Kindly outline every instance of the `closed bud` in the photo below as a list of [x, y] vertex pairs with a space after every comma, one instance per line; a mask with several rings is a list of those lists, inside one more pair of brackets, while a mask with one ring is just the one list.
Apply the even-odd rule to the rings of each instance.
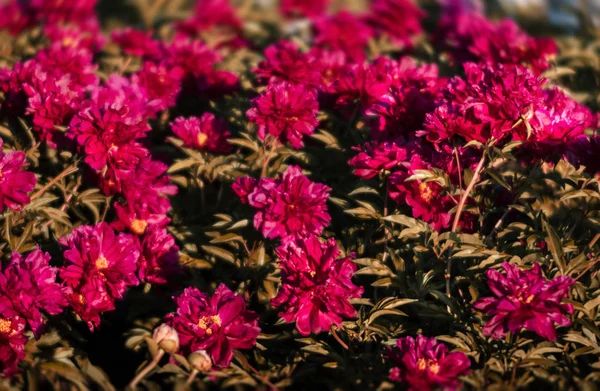
[[200, 372], [204, 373], [209, 371], [212, 367], [212, 361], [210, 357], [205, 350], [199, 350], [194, 352], [189, 355], [188, 360], [192, 367]]
[[158, 344], [159, 347], [168, 353], [172, 354], [177, 352], [179, 349], [179, 337], [177, 331], [173, 328], [165, 324], [162, 324], [154, 330], [153, 337], [154, 341]]

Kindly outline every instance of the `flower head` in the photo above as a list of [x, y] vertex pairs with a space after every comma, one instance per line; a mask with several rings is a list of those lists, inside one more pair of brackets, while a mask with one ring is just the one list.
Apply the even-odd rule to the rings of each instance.
[[502, 266], [507, 274], [501, 274], [498, 270], [491, 269], [486, 272], [489, 287], [492, 292], [493, 296], [480, 299], [473, 307], [493, 317], [484, 326], [484, 334], [497, 339], [504, 337], [507, 331], [517, 333], [524, 329], [533, 331], [543, 338], [550, 340], [556, 340], [555, 323], [561, 326], [568, 326], [572, 323], [566, 315], [573, 313], [573, 305], [561, 303], [568, 296], [570, 287], [575, 283], [572, 278], [564, 276], [557, 277], [551, 280], [544, 278], [539, 264], [535, 263], [531, 270], [521, 270], [516, 266], [506, 262]]
[[179, 349], [179, 337], [177, 331], [171, 327], [165, 324], [162, 324], [154, 330], [152, 338], [157, 344], [160, 348], [171, 354], [176, 353]]
[[[167, 284], [171, 278], [181, 274], [182, 270], [179, 264], [179, 249], [175, 242], [173, 236], [168, 233], [166, 229], [156, 225], [151, 225], [145, 229], [145, 233], [140, 239], [140, 257], [138, 261], [138, 276], [141, 281], [146, 281], [153, 284]], [[143, 220], [139, 220], [132, 224], [135, 228], [137, 223], [143, 224]]]
[[253, 70], [263, 82], [275, 83], [284, 81], [294, 85], [302, 85], [316, 88], [320, 86], [321, 79], [319, 73], [319, 69], [315, 65], [313, 57], [307, 54], [301, 52], [297, 45], [292, 41], [281, 40], [264, 50], [265, 59]]
[[385, 142], [381, 143], [367, 143], [362, 146], [353, 148], [355, 150], [360, 152], [347, 163], [351, 166], [355, 167], [354, 174], [365, 179], [369, 179], [374, 177], [385, 170], [389, 170], [397, 166], [402, 162], [407, 160], [407, 151], [393, 142]]
[[33, 190], [37, 181], [35, 175], [31, 172], [21, 171], [25, 164], [26, 154], [21, 151], [14, 151], [6, 153], [2, 152], [3, 140], [0, 138], [0, 213], [7, 208], [19, 211], [24, 206], [30, 203], [30, 199], [28, 193]]
[[247, 111], [247, 115], [250, 121], [258, 125], [258, 136], [264, 141], [268, 133], [283, 143], [288, 141], [296, 149], [303, 147], [303, 136], [311, 135], [318, 124], [317, 115], [319, 107], [315, 93], [310, 89], [304, 86], [295, 86], [285, 82], [270, 85], [265, 92], [253, 100], [253, 108]]
[[151, 59], [159, 58], [162, 54], [163, 49], [159, 41], [154, 40], [152, 37], [152, 32], [127, 27], [121, 30], [117, 30], [112, 33], [111, 37], [114, 42], [121, 47], [122, 52], [128, 55], [141, 57]]
[[361, 298], [364, 289], [353, 284], [351, 279], [356, 270], [356, 265], [347, 258], [338, 258], [340, 253], [334, 238], [323, 243], [315, 236], [311, 235], [305, 238], [301, 238], [288, 242], [276, 250], [282, 269], [282, 284], [277, 295], [270, 303], [274, 306], [282, 306], [282, 311], [278, 315], [288, 322], [296, 322], [296, 327], [301, 335], [317, 334], [323, 331], [328, 331], [332, 324], [340, 326], [343, 318], [351, 318], [356, 316], [356, 311], [348, 299]]
[[227, 123], [224, 119], [217, 118], [211, 113], [204, 113], [200, 118], [196, 117], [191, 117], [187, 118], [181, 117], [176, 118], [170, 125], [175, 135], [184, 141], [184, 146], [201, 150], [204, 150], [215, 153], [226, 153], [230, 151], [232, 147], [227, 141], [230, 135], [227, 129]]
[[264, 236], [271, 239], [279, 238], [285, 241], [292, 238], [308, 234], [319, 235], [329, 222], [331, 218], [327, 211], [327, 200], [331, 189], [324, 185], [310, 181], [297, 166], [289, 166], [278, 180], [270, 179], [250, 180], [243, 178], [237, 180], [233, 186], [234, 190], [242, 200], [257, 210], [254, 219], [254, 227], [261, 231]]
[[167, 323], [178, 332], [183, 354], [189, 354], [198, 350], [205, 350], [216, 366], [224, 368], [229, 366], [233, 358], [233, 349], [251, 349], [256, 343], [256, 339], [260, 332], [256, 313], [246, 309], [246, 302], [222, 283], [211, 296], [198, 290], [194, 287], [187, 288], [183, 293], [175, 299], [178, 307], [177, 312], [167, 317]]
[[455, 390], [460, 386], [459, 377], [469, 373], [470, 362], [467, 356], [461, 352], [448, 353], [447, 347], [433, 338], [428, 338], [420, 335], [415, 339], [409, 336], [398, 340], [395, 347], [389, 350], [388, 358], [395, 366], [390, 372], [389, 377], [391, 381], [402, 383], [408, 386], [410, 391], [431, 391], [436, 389]]
[[25, 334], [26, 322], [19, 317], [7, 318], [0, 315], [0, 373], [9, 378], [18, 372], [17, 366], [20, 361], [25, 358], [25, 345], [28, 339]]
[[339, 50], [345, 54], [351, 61], [364, 61], [366, 57], [365, 48], [373, 35], [373, 31], [363, 20], [351, 13], [346, 11], [342, 11], [334, 15], [317, 19], [314, 23], [315, 36], [314, 37], [314, 42], [317, 47], [321, 47], [336, 51]]
[[323, 15], [325, 12], [329, 2], [329, 0], [282, 0], [280, 5], [282, 13], [286, 16], [291, 17], [317, 17]]
[[422, 32], [421, 21], [426, 15], [412, 0], [374, 0], [371, 5], [371, 11], [367, 18], [369, 22], [378, 32], [386, 34], [396, 42], [403, 46], [410, 46], [412, 43], [412, 37]]

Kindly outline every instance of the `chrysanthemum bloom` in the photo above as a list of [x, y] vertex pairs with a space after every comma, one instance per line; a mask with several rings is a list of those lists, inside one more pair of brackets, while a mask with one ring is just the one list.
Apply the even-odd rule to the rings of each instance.
[[335, 92], [333, 89], [333, 84], [347, 68], [348, 60], [346, 55], [341, 50], [334, 51], [318, 47], [316, 47], [306, 54], [310, 57], [311, 63], [315, 64], [315, 68], [319, 69], [321, 79], [319, 91], [324, 93], [331, 94]]
[[164, 63], [157, 64], [151, 61], [147, 61], [142, 64], [142, 69], [135, 74], [132, 78], [141, 88], [145, 90], [147, 99], [152, 102], [151, 108], [156, 112], [163, 111], [175, 105], [178, 96], [181, 90], [181, 82], [185, 73], [181, 67], [172, 67]]
[[185, 147], [198, 149], [216, 153], [226, 153], [230, 151], [232, 146], [226, 140], [231, 136], [227, 129], [227, 122], [223, 119], [217, 118], [211, 113], [204, 113], [200, 118], [196, 117], [185, 118], [181, 117], [176, 118], [171, 124], [172, 131], [177, 137], [183, 140]]
[[0, 373], [9, 378], [18, 372], [17, 368], [19, 361], [25, 358], [25, 345], [28, 339], [24, 334], [26, 325], [26, 321], [18, 317], [10, 318], [6, 318], [0, 315]]
[[400, 45], [405, 46], [411, 46], [413, 37], [422, 32], [421, 21], [426, 15], [412, 0], [374, 0], [371, 5], [370, 15], [367, 16], [367, 20], [376, 30], [387, 35]]
[[4, 140], [0, 139], [0, 213], [7, 208], [19, 211], [24, 206], [30, 203], [30, 199], [28, 193], [34, 189], [37, 181], [34, 173], [22, 171], [25, 163], [26, 156], [24, 152], [20, 151], [12, 151], [5, 154], [2, 150]]
[[366, 57], [365, 49], [370, 39], [373, 35], [373, 31], [363, 20], [351, 13], [346, 11], [341, 11], [334, 15], [315, 20], [313, 27], [315, 32], [314, 39], [315, 46], [326, 48], [330, 50], [340, 50], [352, 61], [364, 61]]
[[102, 108], [110, 107], [114, 105], [127, 107], [129, 120], [142, 123], [148, 117], [154, 117], [159, 110], [157, 106], [161, 103], [156, 100], [151, 100], [148, 96], [148, 91], [140, 85], [140, 80], [135, 74], [130, 77], [126, 77], [116, 74], [112, 74], [101, 86], [92, 88], [90, 92], [91, 100], [95, 106]]
[[4, 271], [0, 273], [0, 314], [6, 317], [13, 317], [18, 316], [27, 321], [36, 336], [40, 335], [43, 330], [44, 320], [41, 311], [53, 315], [61, 313], [64, 307], [68, 305], [65, 295], [69, 290], [56, 282], [57, 269], [49, 265], [50, 255], [36, 249], [24, 258], [18, 253], [13, 253], [10, 262]]
[[93, 61], [93, 54], [85, 49], [69, 46], [65, 46], [58, 42], [46, 48], [37, 53], [33, 60], [36, 63], [41, 67], [43, 71], [57, 78], [68, 76], [71, 82], [71, 89], [79, 89], [88, 90], [99, 84], [99, 79], [95, 72], [97, 68]]
[[465, 67], [465, 80], [458, 77], [453, 78], [447, 87], [446, 98], [433, 113], [427, 114], [424, 126], [425, 130], [416, 134], [425, 136], [432, 143], [450, 140], [455, 135], [461, 136], [467, 141], [475, 140], [485, 144], [491, 137], [503, 142], [510, 141], [513, 134], [518, 133], [521, 127], [526, 128], [524, 121], [531, 120], [537, 108], [543, 105], [544, 92], [542, 88], [546, 80], [535, 76], [526, 68], [516, 65], [500, 65], [491, 66], [468, 63]]
[[382, 143], [367, 143], [362, 146], [352, 148], [360, 152], [347, 163], [354, 168], [353, 173], [361, 178], [368, 179], [375, 177], [384, 170], [389, 170], [397, 166], [402, 162], [407, 160], [407, 151], [393, 142], [386, 142]]
[[543, 338], [550, 340], [556, 340], [556, 334], [555, 323], [561, 326], [568, 326], [572, 323], [566, 315], [573, 314], [573, 305], [561, 303], [568, 296], [570, 288], [575, 282], [572, 278], [565, 276], [560, 276], [550, 280], [543, 277], [539, 264], [535, 263], [531, 270], [521, 270], [516, 266], [506, 262], [502, 266], [506, 273], [505, 275], [494, 269], [487, 270], [488, 285], [494, 296], [480, 299], [473, 307], [493, 317], [486, 323], [483, 334], [498, 339], [504, 337], [507, 331], [517, 333], [524, 329], [533, 331]]
[[152, 31], [140, 30], [129, 27], [124, 28], [124, 29], [113, 31], [111, 35], [112, 40], [119, 46], [124, 54], [151, 59], [159, 58], [162, 54], [162, 47], [160, 42], [152, 39]]
[[551, 38], [535, 38], [522, 31], [514, 21], [506, 19], [496, 23], [490, 21], [483, 15], [475, 11], [451, 10], [441, 18], [435, 39], [443, 49], [448, 50], [453, 59], [459, 63], [470, 62], [481, 62], [489, 64], [519, 64], [529, 66], [535, 74], [539, 75], [550, 66], [549, 62], [558, 52], [556, 44]]
[[120, 153], [120, 148], [133, 142], [137, 139], [143, 137], [150, 129], [146, 122], [140, 120], [138, 113], [131, 111], [129, 107], [119, 103], [115, 103], [108, 106], [100, 107], [94, 105], [79, 112], [71, 121], [67, 134], [70, 138], [76, 140], [80, 149], [85, 155], [85, 162], [92, 168], [99, 171], [105, 168], [110, 155]]
[[190, 77], [197, 77], [210, 72], [213, 68], [214, 64], [220, 60], [219, 55], [200, 40], [195, 40], [179, 34], [174, 37], [173, 42], [167, 47], [167, 56], [168, 64], [174, 67], [181, 67], [186, 75]]
[[303, 147], [303, 136], [311, 135], [318, 124], [317, 116], [319, 108], [315, 92], [304, 86], [295, 86], [285, 82], [270, 85], [265, 92], [253, 100], [253, 108], [249, 109], [246, 113], [250, 121], [258, 125], [258, 135], [261, 140], [265, 140], [267, 134], [274, 136], [282, 143], [289, 142], [294, 148], [299, 149]]
[[141, 281], [145, 281], [154, 284], [167, 284], [169, 280], [182, 272], [182, 270], [178, 263], [179, 259], [178, 248], [172, 235], [169, 234], [166, 229], [156, 225], [150, 225], [145, 231], [144, 235], [140, 238], [140, 257], [138, 261], [138, 276]]
[[256, 343], [256, 339], [260, 332], [258, 325], [258, 315], [254, 312], [246, 309], [246, 303], [244, 299], [233, 292], [222, 283], [211, 296], [193, 287], [186, 288], [183, 294], [175, 298], [178, 308], [176, 313], [167, 317], [168, 324], [176, 330], [179, 335], [182, 354], [187, 355], [198, 350], [205, 350], [210, 356], [216, 366], [224, 368], [229, 366], [233, 358], [233, 349], [252, 349]]
[[105, 38], [97, 27], [85, 29], [79, 26], [73, 25], [48, 25], [44, 27], [44, 33], [52, 45], [57, 44], [62, 46], [88, 50], [93, 53], [99, 52], [104, 46], [106, 42]]
[[28, 8], [26, 3], [15, 0], [11, 0], [0, 5], [0, 30], [7, 30], [11, 35], [15, 36], [17, 35], [26, 29], [36, 24], [35, 19]]
[[356, 311], [348, 299], [361, 298], [364, 289], [353, 284], [351, 280], [357, 268], [350, 258], [338, 258], [340, 252], [334, 239], [330, 239], [322, 244], [316, 236], [311, 235], [305, 238], [300, 238], [283, 245], [276, 250], [282, 269], [282, 284], [277, 295], [270, 303], [274, 306], [282, 306], [282, 310], [279, 314], [286, 322], [296, 322], [296, 327], [301, 335], [317, 334], [323, 331], [328, 331], [333, 323], [340, 328], [343, 318], [352, 318], [356, 316]]
[[291, 84], [309, 86], [313, 88], [318, 88], [321, 84], [321, 80], [318, 68], [314, 62], [312, 57], [302, 52], [294, 42], [282, 40], [268, 47], [264, 52], [265, 60], [259, 63], [258, 67], [253, 70], [262, 81], [266, 83], [287, 82]]
[[97, 0], [81, 0], [73, 3], [62, 0], [30, 0], [29, 5], [39, 21], [43, 21], [48, 24], [55, 24], [68, 23], [78, 25], [88, 24], [92, 20], [96, 19], [95, 9], [97, 4]]
[[324, 185], [310, 181], [297, 166], [289, 166], [285, 172], [276, 180], [272, 179], [248, 180], [248, 178], [240, 178], [233, 184], [233, 189], [242, 201], [257, 209], [254, 219], [254, 226], [267, 238], [272, 239], [279, 238], [283, 241], [296, 237], [310, 234], [319, 235], [332, 218], [328, 213], [326, 203], [331, 189]]
[[190, 18], [176, 25], [178, 31], [184, 32], [191, 36], [197, 36], [199, 32], [211, 30], [214, 27], [228, 27], [236, 30], [242, 27], [242, 23], [236, 14], [235, 10], [231, 5], [229, 0], [206, 0], [196, 3], [194, 15]]
[[438, 389], [455, 390], [460, 387], [459, 377], [466, 375], [470, 372], [470, 361], [464, 352], [456, 352], [448, 353], [447, 347], [433, 338], [428, 338], [420, 335], [415, 339], [409, 336], [399, 339], [394, 348], [389, 349], [387, 358], [396, 366], [390, 371], [389, 379], [394, 382], [404, 383], [410, 391], [430, 391]]
[[329, 0], [282, 0], [280, 4], [281, 11], [285, 16], [292, 17], [316, 17], [320, 16], [324, 14], [328, 6]]
[[137, 262], [140, 253], [131, 236], [123, 233], [116, 235], [113, 229], [106, 223], [101, 223], [95, 226], [83, 226], [74, 230], [72, 234], [60, 239], [60, 243], [67, 248], [64, 252], [66, 262], [60, 273], [61, 277], [67, 285], [73, 289], [73, 293], [69, 299], [76, 312], [87, 322], [91, 329], [99, 324], [98, 312], [94, 310], [95, 306], [100, 306], [104, 310], [109, 309], [115, 300], [123, 297], [128, 286], [138, 285], [138, 280], [135, 275]]

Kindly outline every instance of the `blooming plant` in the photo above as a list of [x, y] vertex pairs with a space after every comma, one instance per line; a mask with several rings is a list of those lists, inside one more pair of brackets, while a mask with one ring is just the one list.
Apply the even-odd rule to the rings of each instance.
[[0, 389], [195, 389], [322, 390], [594, 389], [600, 380], [598, 337], [600, 320], [600, 228], [599, 43], [590, 18], [566, 33], [543, 28], [542, 11], [519, 20], [500, 17], [505, 1], [489, 12], [477, 0], [283, 0], [277, 1], [205, 0], [191, 1], [7, 0], [0, 5]]

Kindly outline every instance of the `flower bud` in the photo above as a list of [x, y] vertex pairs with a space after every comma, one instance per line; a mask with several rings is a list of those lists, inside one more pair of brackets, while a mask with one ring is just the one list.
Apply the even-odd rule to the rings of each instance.
[[204, 373], [209, 371], [212, 367], [212, 361], [210, 357], [205, 350], [199, 350], [192, 353], [188, 356], [188, 361], [192, 367], [200, 372]]
[[173, 328], [165, 324], [162, 324], [154, 330], [153, 337], [154, 341], [158, 344], [159, 347], [168, 353], [172, 354], [177, 352], [179, 349], [179, 337], [177, 331]]

